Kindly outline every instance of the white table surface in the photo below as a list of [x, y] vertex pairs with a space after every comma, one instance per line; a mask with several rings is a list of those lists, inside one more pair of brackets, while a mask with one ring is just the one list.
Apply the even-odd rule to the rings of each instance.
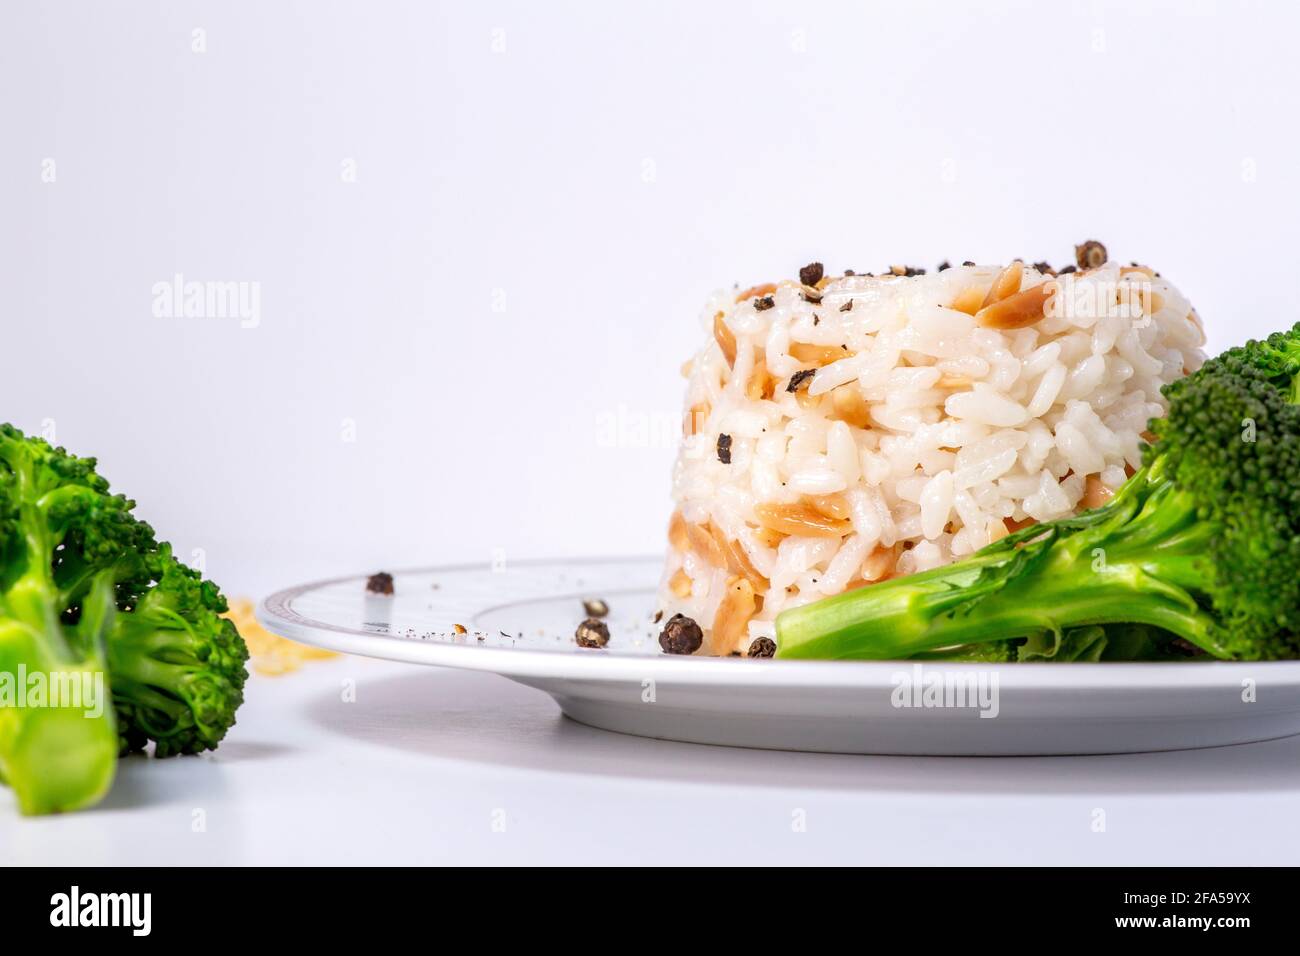
[[[1209, 750], [1124, 756], [1045, 758], [919, 758], [840, 756], [743, 750], [632, 738], [567, 721], [547, 695], [495, 676], [349, 658], [311, 663], [289, 676], [252, 678], [238, 725], [214, 755], [161, 761], [138, 757], [123, 761], [114, 790], [98, 809], [60, 817], [18, 818], [10, 796], [0, 791], [0, 862], [23, 864], [508, 864], [512, 863], [1213, 864], [1293, 864], [1300, 860], [1300, 738]], [[349, 681], [355, 681], [355, 702], [342, 700]]]

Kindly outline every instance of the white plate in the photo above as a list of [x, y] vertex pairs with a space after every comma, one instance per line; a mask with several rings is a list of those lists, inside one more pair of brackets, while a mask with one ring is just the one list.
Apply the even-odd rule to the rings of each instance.
[[[499, 568], [469, 566], [396, 572], [394, 597], [367, 595], [364, 575], [292, 587], [268, 597], [257, 610], [262, 624], [277, 634], [303, 643], [383, 659], [495, 672], [553, 695], [566, 715], [587, 725], [643, 736], [749, 747], [850, 753], [1002, 755], [1108, 753], [1194, 748], [1263, 740], [1300, 733], [1300, 662], [1127, 664], [1112, 663], [913, 665], [907, 662], [824, 662], [683, 657], [661, 654], [651, 616], [659, 559], [611, 559], [525, 563]], [[585, 597], [601, 597], [610, 605], [608, 649], [580, 649], [573, 640]], [[923, 691], [937, 681], [955, 694], [936, 707]], [[967, 706], [957, 706], [956, 686], [976, 692]]]

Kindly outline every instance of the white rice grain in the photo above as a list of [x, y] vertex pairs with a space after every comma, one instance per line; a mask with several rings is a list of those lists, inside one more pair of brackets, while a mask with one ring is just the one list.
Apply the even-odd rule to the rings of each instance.
[[952, 472], [944, 470], [928, 480], [920, 496], [920, 504], [922, 523], [922, 532], [927, 539], [936, 539], [943, 533], [952, 510], [954, 493], [954, 481]]

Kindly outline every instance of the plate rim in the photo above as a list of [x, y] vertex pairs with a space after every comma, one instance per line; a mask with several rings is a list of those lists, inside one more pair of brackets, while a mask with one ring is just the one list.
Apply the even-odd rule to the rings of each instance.
[[[514, 678], [538, 678], [604, 682], [659, 680], [682, 684], [810, 689], [880, 689], [894, 686], [893, 675], [922, 663], [927, 671], [996, 672], [1002, 687], [1029, 690], [1098, 690], [1153, 691], [1218, 689], [1249, 676], [1263, 686], [1300, 685], [1300, 661], [1123, 662], [1009, 663], [885, 661], [761, 660], [665, 655], [612, 655], [598, 649], [577, 653], [413, 640], [405, 637], [364, 632], [304, 617], [290, 606], [293, 599], [312, 590], [353, 581], [363, 584], [370, 575], [362, 573], [325, 578], [279, 589], [255, 603], [255, 617], [263, 627], [277, 635], [302, 644], [370, 658], [495, 673]], [[658, 559], [644, 556], [535, 558], [511, 562], [516, 566], [543, 567], [560, 563], [641, 563]], [[401, 568], [390, 573], [401, 575], [478, 571], [492, 572], [490, 563], [477, 562]]]

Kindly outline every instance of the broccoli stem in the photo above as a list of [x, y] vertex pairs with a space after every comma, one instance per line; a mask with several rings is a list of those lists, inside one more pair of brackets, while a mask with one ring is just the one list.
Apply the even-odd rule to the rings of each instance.
[[[74, 810], [97, 802], [110, 788], [115, 772], [118, 744], [106, 671], [97, 655], [85, 660], [73, 660], [61, 650], [62, 639], [57, 629], [40, 632], [14, 619], [0, 625], [0, 672], [8, 676], [15, 699], [0, 707], [0, 774], [15, 793], [21, 813], [33, 815]], [[81, 707], [47, 698], [39, 705], [17, 706], [18, 679], [22, 675], [38, 675], [47, 683], [47, 696], [55, 678], [84, 688], [88, 684], [102, 695], [98, 702], [82, 698]]]
[[932, 649], [1022, 637], [1041, 630], [1060, 632], [1071, 627], [1094, 624], [1142, 623], [1168, 630], [1215, 653], [1207, 622], [1183, 603], [1144, 591], [1145, 572], [1135, 567], [1112, 568], [1100, 574], [1055, 560], [1049, 570], [1027, 576], [979, 602], [978, 611], [950, 610], [949, 591], [964, 584], [962, 574], [927, 573], [924, 581], [900, 578], [783, 613], [778, 624], [780, 655], [789, 658], [846, 659], [901, 659]]
[[[19, 513], [29, 560], [23, 574], [16, 579], [0, 603], [0, 680], [5, 680], [14, 699], [0, 701], [0, 776], [15, 792], [21, 813], [33, 815], [74, 810], [97, 802], [110, 788], [116, 769], [118, 740], [103, 651], [103, 636], [114, 614], [111, 589], [106, 581], [89, 593], [78, 634], [68, 635], [59, 621], [59, 590], [53, 580], [50, 563], [58, 542], [46, 521], [45, 502], [36, 501], [31, 468], [11, 465], [14, 480], [26, 497]], [[99, 701], [54, 699], [55, 684], [61, 688], [89, 689], [102, 695]], [[45, 699], [24, 700], [26, 688], [17, 686], [33, 678], [45, 684]]]
[[1087, 515], [1028, 528], [955, 564], [883, 582], [783, 612], [777, 619], [779, 657], [791, 658], [844, 659], [900, 659], [927, 652], [970, 645], [1095, 624], [1135, 623], [1154, 626], [1176, 634], [1216, 656], [1227, 656], [1214, 635], [1213, 621], [1196, 602], [1197, 566], [1214, 531], [1212, 524], [1197, 520], [1194, 503], [1160, 478], [1158, 467], [1137, 474], [1109, 504]]

